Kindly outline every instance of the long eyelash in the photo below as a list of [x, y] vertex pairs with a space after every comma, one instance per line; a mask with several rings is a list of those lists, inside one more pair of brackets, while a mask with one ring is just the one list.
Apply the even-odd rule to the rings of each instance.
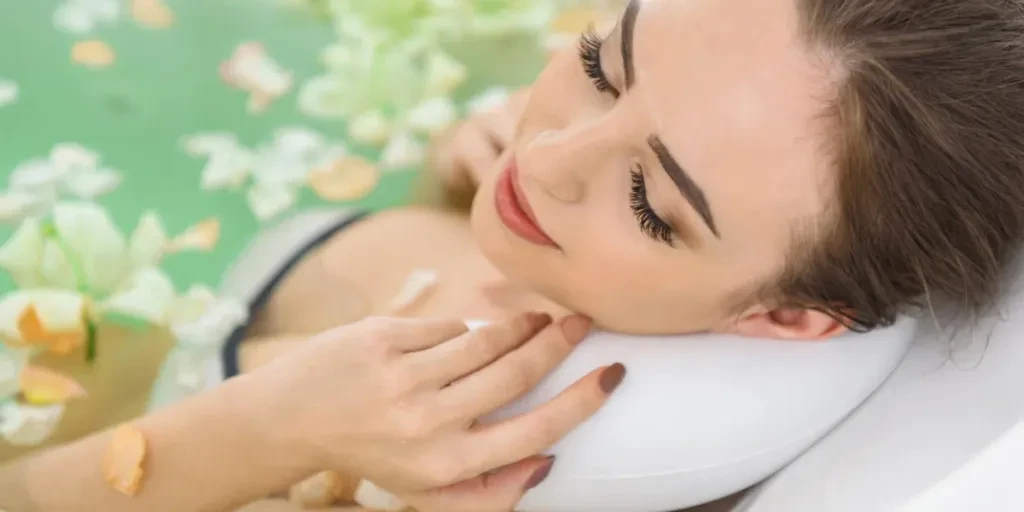
[[582, 33], [579, 41], [578, 48], [579, 56], [586, 74], [593, 82], [596, 88], [601, 92], [612, 94], [618, 98], [618, 91], [610, 83], [603, 69], [600, 57], [600, 52], [603, 45], [604, 41], [597, 33], [593, 26], [591, 26]]
[[648, 236], [655, 240], [674, 246], [673, 231], [672, 227], [658, 216], [653, 210], [647, 198], [646, 185], [642, 170], [635, 167], [630, 170], [631, 178], [630, 206], [640, 225], [641, 230]]

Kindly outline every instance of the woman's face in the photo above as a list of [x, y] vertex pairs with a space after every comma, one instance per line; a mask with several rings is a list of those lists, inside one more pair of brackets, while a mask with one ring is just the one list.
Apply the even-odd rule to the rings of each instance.
[[483, 251], [503, 273], [571, 309], [591, 316], [601, 328], [630, 333], [676, 333], [732, 329], [738, 319], [734, 310], [737, 299], [780, 271], [795, 234], [822, 212], [829, 197], [830, 173], [824, 156], [821, 119], [829, 82], [826, 66], [801, 45], [794, 0], [641, 0], [631, 3], [615, 28], [583, 39], [583, 58], [573, 49], [555, 57], [535, 82], [515, 139], [493, 175], [481, 187], [473, 207], [473, 227]]

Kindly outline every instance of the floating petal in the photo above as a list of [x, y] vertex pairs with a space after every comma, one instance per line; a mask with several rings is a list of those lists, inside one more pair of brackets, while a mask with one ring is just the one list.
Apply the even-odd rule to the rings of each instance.
[[116, 58], [115, 52], [107, 43], [97, 40], [88, 40], [76, 43], [72, 48], [71, 55], [71, 60], [76, 63], [91, 68], [103, 68], [108, 67], [113, 64]]
[[268, 186], [257, 183], [247, 192], [247, 200], [251, 210], [259, 220], [265, 221], [275, 217], [286, 211], [296, 204], [298, 197], [298, 191], [291, 187], [277, 186]]
[[212, 132], [195, 134], [184, 138], [183, 143], [186, 152], [193, 156], [209, 156], [217, 153], [238, 150], [238, 141], [234, 134], [223, 132]]
[[22, 370], [19, 380], [21, 393], [27, 403], [31, 405], [46, 405], [63, 404], [73, 399], [86, 396], [86, 391], [78, 382], [71, 378], [44, 367], [29, 365]]
[[352, 201], [364, 198], [374, 190], [379, 182], [379, 172], [373, 164], [366, 160], [355, 156], [340, 159], [316, 170], [309, 175], [310, 186], [319, 197], [328, 201]]
[[210, 251], [215, 247], [219, 239], [221, 224], [219, 218], [209, 218], [194, 225], [188, 228], [182, 233], [169, 242], [165, 249], [168, 252], [177, 252], [191, 250]]
[[19, 87], [14, 81], [6, 79], [0, 79], [0, 108], [13, 103], [18, 99], [19, 91]]

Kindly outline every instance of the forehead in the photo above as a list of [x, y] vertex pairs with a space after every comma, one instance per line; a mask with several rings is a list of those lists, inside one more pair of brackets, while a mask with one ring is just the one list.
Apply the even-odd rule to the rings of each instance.
[[811, 56], [799, 39], [795, 0], [645, 0], [642, 5], [635, 32], [636, 95], [666, 145], [706, 193], [723, 228], [723, 237], [738, 222], [749, 225], [752, 218], [778, 222], [780, 212], [800, 217], [821, 212], [827, 174], [824, 164], [822, 117], [828, 82], [824, 67]]

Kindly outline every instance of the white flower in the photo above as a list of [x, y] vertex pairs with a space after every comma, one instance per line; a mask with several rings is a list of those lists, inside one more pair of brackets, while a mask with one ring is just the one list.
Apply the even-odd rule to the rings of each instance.
[[19, 86], [13, 81], [8, 79], [0, 78], [0, 108], [13, 103], [17, 100], [19, 93]]
[[379, 145], [385, 143], [390, 137], [392, 130], [392, 123], [383, 113], [378, 110], [374, 110], [354, 116], [348, 121], [348, 134], [354, 141], [366, 144]]
[[409, 112], [407, 120], [407, 125], [414, 130], [433, 135], [441, 132], [453, 125], [458, 120], [458, 114], [455, 106], [451, 99], [444, 97], [438, 97], [426, 101]]
[[0, 193], [0, 221], [12, 222], [31, 216], [45, 214], [61, 196], [67, 196], [79, 199], [95, 199], [112, 191], [119, 186], [122, 180], [121, 172], [101, 166], [98, 154], [80, 145], [72, 143], [55, 144], [47, 159], [32, 159], [24, 162], [14, 169], [8, 177], [8, 189]]
[[392, 137], [387, 146], [383, 151], [381, 158], [381, 164], [382, 168], [389, 170], [407, 169], [415, 167], [421, 164], [424, 160], [426, 156], [426, 146], [416, 138], [414, 134], [404, 131], [397, 133]]
[[168, 321], [171, 329], [183, 347], [218, 348], [220, 341], [224, 339], [239, 325], [248, 319], [248, 310], [242, 302], [231, 298], [219, 298], [206, 286], [193, 286], [185, 293], [174, 300], [168, 310]]
[[34, 406], [11, 401], [0, 404], [0, 436], [10, 443], [17, 446], [29, 446], [41, 443], [52, 434], [63, 415], [65, 407], [59, 404], [43, 406]]
[[[342, 144], [330, 140], [321, 133], [303, 126], [289, 125], [277, 129], [272, 140], [254, 148], [248, 148], [239, 144], [233, 135], [224, 133], [197, 134], [184, 139], [184, 147], [189, 154], [208, 158], [200, 181], [203, 190], [234, 189], [249, 184], [246, 194], [249, 208], [260, 221], [267, 221], [284, 213], [297, 204], [303, 188], [313, 185], [314, 178], [319, 178], [316, 185], [324, 185], [324, 171], [348, 155], [348, 149]], [[338, 173], [331, 173], [330, 188], [334, 191], [345, 189], [343, 194], [320, 195], [323, 199], [337, 201], [358, 199], [371, 192], [377, 183], [376, 176], [369, 180], [365, 173], [359, 175], [358, 183], [339, 184]]]
[[291, 188], [270, 186], [258, 183], [247, 191], [247, 201], [252, 212], [259, 220], [264, 221], [271, 219], [283, 213], [295, 205], [298, 199], [298, 190]]
[[53, 23], [59, 29], [65, 32], [80, 35], [88, 34], [103, 24], [109, 24], [118, 20], [121, 13], [120, 3], [116, 0], [64, 0], [55, 10], [53, 14]]
[[20, 384], [19, 380], [22, 370], [25, 366], [28, 358], [28, 352], [24, 350], [16, 350], [0, 344], [0, 401], [11, 398], [19, 392]]

